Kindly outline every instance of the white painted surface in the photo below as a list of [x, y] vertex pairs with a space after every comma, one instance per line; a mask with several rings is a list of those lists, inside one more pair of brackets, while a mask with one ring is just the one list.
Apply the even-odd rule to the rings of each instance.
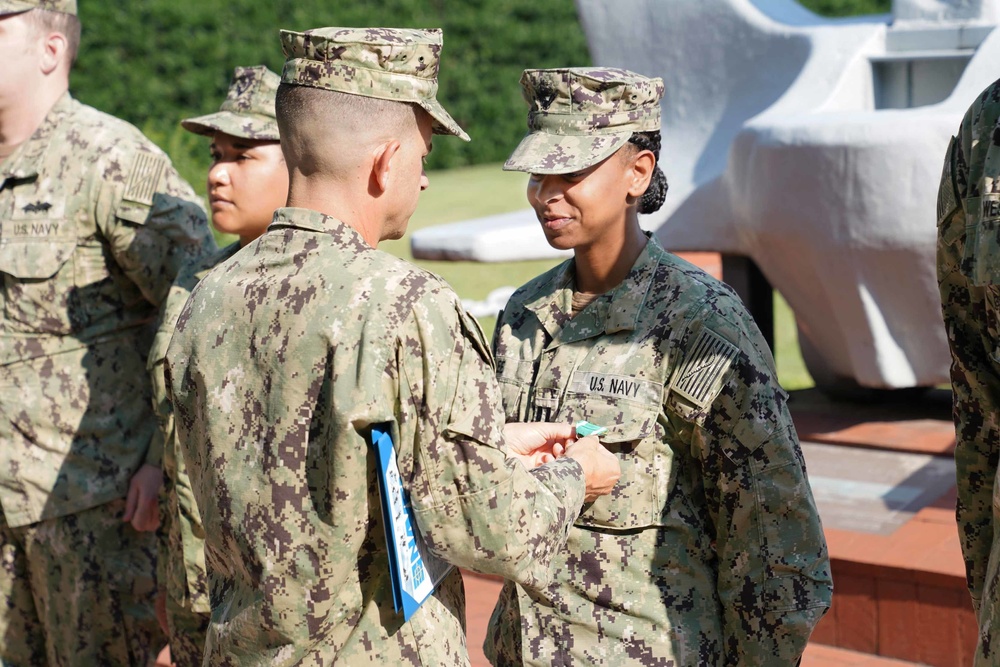
[[[819, 18], [790, 0], [576, 0], [595, 63], [626, 68], [665, 80], [662, 165], [671, 184], [665, 207], [644, 221], [670, 250], [715, 250], [750, 256], [795, 310], [806, 364], [821, 385], [845, 380], [877, 389], [932, 385], [947, 381], [948, 355], [942, 328], [934, 267], [935, 199], [944, 151], [964, 112], [976, 95], [1000, 74], [1000, 36], [991, 29], [1000, 17], [1000, 0], [895, 0], [892, 15], [833, 20]], [[416, 256], [478, 259], [552, 256], [530, 210], [483, 223], [475, 222], [423, 230], [413, 237]]]
[[500, 262], [568, 257], [573, 253], [569, 251], [556, 251], [549, 246], [533, 211], [529, 209], [481, 218], [466, 222], [429, 227], [414, 232], [411, 238], [411, 249], [415, 257], [433, 260], [453, 260], [487, 262]]

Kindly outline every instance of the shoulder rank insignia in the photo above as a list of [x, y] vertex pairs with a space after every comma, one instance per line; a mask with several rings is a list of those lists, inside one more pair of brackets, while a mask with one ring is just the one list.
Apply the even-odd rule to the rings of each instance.
[[718, 394], [727, 373], [739, 352], [738, 348], [717, 334], [707, 329], [703, 329], [687, 353], [679, 367], [674, 373], [669, 390], [674, 392], [702, 408], [708, 407]]
[[138, 152], [130, 171], [129, 177], [123, 197], [124, 200], [150, 206], [153, 202], [153, 197], [157, 190], [163, 173], [168, 163], [168, 159], [164, 156], [143, 152]]

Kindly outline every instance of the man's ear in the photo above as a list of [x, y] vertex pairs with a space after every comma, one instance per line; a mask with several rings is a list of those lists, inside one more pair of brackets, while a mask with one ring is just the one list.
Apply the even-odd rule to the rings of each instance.
[[372, 172], [372, 185], [376, 187], [377, 192], [376, 196], [383, 194], [389, 187], [392, 175], [392, 162], [393, 158], [401, 148], [401, 144], [399, 140], [394, 139], [378, 146], [373, 153]]
[[40, 61], [40, 68], [45, 75], [48, 75], [55, 71], [65, 60], [68, 47], [68, 42], [65, 36], [58, 32], [49, 32], [41, 41], [42, 55]]
[[629, 175], [632, 180], [629, 185], [628, 192], [629, 196], [637, 198], [642, 196], [646, 191], [648, 187], [656, 166], [656, 160], [654, 154], [648, 150], [642, 150], [635, 155], [632, 159], [632, 165], [629, 171]]

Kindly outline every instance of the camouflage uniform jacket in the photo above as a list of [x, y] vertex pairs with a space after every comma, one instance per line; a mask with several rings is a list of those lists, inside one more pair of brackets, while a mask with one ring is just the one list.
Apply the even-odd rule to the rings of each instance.
[[1000, 552], [1000, 487], [996, 482], [1000, 452], [1000, 264], [1000, 80], [988, 87], [970, 108], [948, 150], [938, 197], [938, 276], [945, 324], [952, 356], [953, 418], [956, 426], [957, 520], [970, 591], [979, 617], [980, 639], [975, 665], [996, 665], [1000, 659]]
[[487, 637], [486, 652], [498, 665], [713, 665], [770, 666], [795, 664], [814, 626], [831, 603], [831, 578], [824, 536], [805, 473], [804, 461], [767, 346], [739, 300], [727, 287], [664, 250], [651, 238], [624, 281], [571, 318], [574, 266], [571, 259], [525, 285], [513, 295], [499, 321], [494, 343], [504, 407], [509, 420], [589, 421], [610, 429], [600, 440], [621, 458], [622, 475], [612, 494], [586, 506], [572, 528], [566, 548], [555, 556], [553, 582], [547, 587], [504, 585]]
[[193, 288], [211, 269], [233, 256], [240, 248], [238, 241], [184, 269], [175, 281], [161, 310], [160, 322], [150, 350], [148, 366], [153, 393], [153, 406], [161, 427], [154, 442], [161, 441], [164, 481], [161, 496], [165, 509], [161, 512], [160, 543], [158, 563], [160, 584], [178, 604], [197, 613], [210, 612], [204, 551], [204, 529], [181, 452], [176, 440], [173, 412], [167, 397], [163, 366], [169, 344], [179, 315]]
[[504, 454], [503, 415], [491, 355], [477, 324], [463, 310], [455, 294], [440, 279], [371, 247], [349, 225], [305, 209], [279, 209], [267, 232], [200, 281], [180, 317], [168, 351], [166, 375], [173, 402], [178, 434], [204, 524], [213, 613], [205, 659], [212, 665], [467, 665], [461, 574], [454, 570], [407, 624], [393, 612], [387, 553], [370, 440], [371, 427], [388, 422], [419, 529], [434, 552], [454, 564], [543, 587], [552, 553], [561, 547], [584, 498], [582, 468], [567, 458], [529, 472]]
[[7, 523], [15, 527], [89, 508], [126, 495], [130, 477], [145, 461], [159, 466], [159, 451], [149, 445], [156, 429], [145, 365], [157, 305], [163, 300], [181, 266], [214, 247], [202, 208], [189, 186], [174, 171], [165, 155], [131, 125], [74, 101], [68, 93], [57, 102], [33, 136], [0, 164], [0, 273], [3, 281], [0, 326], [0, 500]]

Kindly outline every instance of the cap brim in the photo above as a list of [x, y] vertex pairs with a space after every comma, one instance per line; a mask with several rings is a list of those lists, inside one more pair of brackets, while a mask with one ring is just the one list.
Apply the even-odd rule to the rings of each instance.
[[231, 112], [225, 111], [208, 115], [182, 120], [181, 124], [183, 128], [191, 132], [202, 135], [213, 135], [217, 130], [236, 137], [257, 140], [279, 141], [280, 137], [276, 119], [256, 114], [238, 114]]
[[29, 3], [19, 2], [15, 0], [0, 0], [0, 16], [22, 13], [35, 8], [35, 5]]
[[437, 134], [445, 134], [455, 136], [465, 141], [470, 141], [470, 137], [457, 123], [436, 99], [422, 100], [416, 103], [427, 112], [434, 120], [434, 132]]
[[533, 132], [526, 135], [505, 163], [503, 169], [507, 171], [519, 171], [537, 174], [556, 174], [576, 172], [591, 167], [610, 156], [628, 141], [633, 132], [629, 131], [622, 133], [591, 135], [561, 135], [542, 132]]

